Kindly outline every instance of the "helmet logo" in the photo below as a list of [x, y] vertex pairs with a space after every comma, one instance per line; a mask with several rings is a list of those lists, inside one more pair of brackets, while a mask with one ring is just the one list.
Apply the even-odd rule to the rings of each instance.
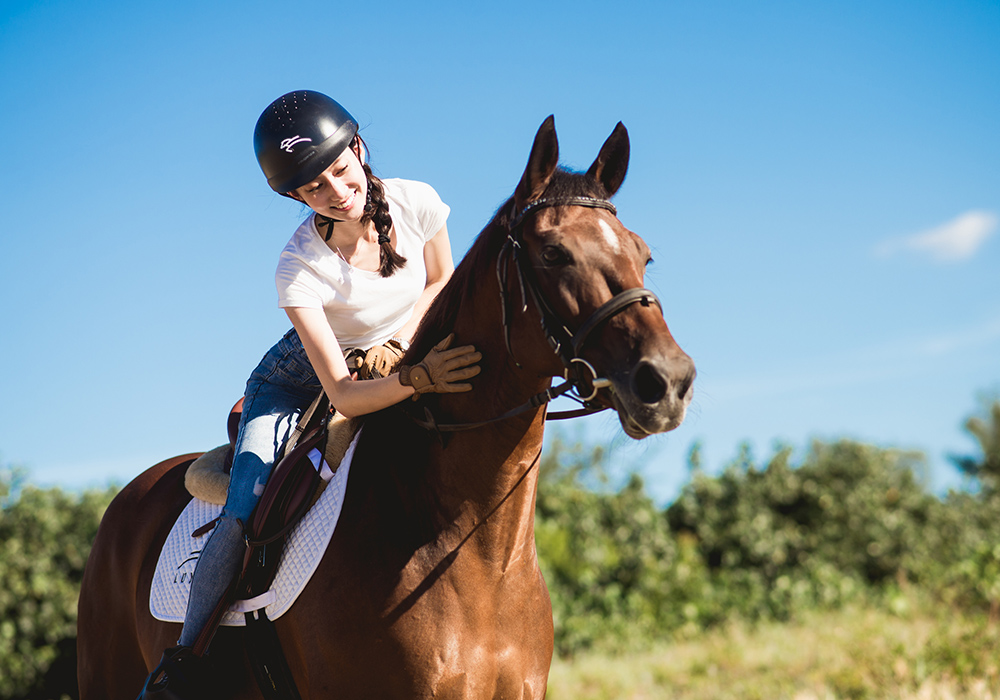
[[280, 145], [280, 149], [293, 154], [293, 146], [302, 142], [311, 142], [312, 138], [307, 138], [296, 135], [295, 137], [287, 138], [281, 141]]

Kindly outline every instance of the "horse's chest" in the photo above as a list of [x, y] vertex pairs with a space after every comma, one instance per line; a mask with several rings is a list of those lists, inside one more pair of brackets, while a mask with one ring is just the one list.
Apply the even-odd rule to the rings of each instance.
[[[442, 574], [435, 585], [427, 587], [406, 614], [401, 616], [392, 631], [400, 645], [411, 655], [411, 665], [420, 676], [419, 684], [430, 690], [432, 697], [478, 698], [503, 698], [542, 697], [525, 691], [524, 687], [544, 687], [552, 652], [552, 616], [548, 596], [537, 570], [511, 571], [503, 577], [477, 575], [472, 571], [457, 571], [460, 575], [455, 578]], [[402, 586], [411, 595], [421, 587]]]

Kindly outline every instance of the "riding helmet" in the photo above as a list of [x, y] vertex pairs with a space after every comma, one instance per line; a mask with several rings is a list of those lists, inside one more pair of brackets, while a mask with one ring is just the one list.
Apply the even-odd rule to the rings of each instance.
[[291, 92], [272, 102], [259, 117], [254, 132], [254, 148], [258, 162], [271, 188], [278, 193], [284, 194], [312, 181], [331, 165], [352, 142], [358, 131], [358, 123], [339, 103], [319, 92], [305, 90]]

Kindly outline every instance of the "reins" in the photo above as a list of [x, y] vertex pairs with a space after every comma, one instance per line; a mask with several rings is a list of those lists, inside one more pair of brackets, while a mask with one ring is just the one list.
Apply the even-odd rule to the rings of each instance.
[[[516, 366], [520, 368], [511, 344], [512, 311], [510, 293], [507, 288], [510, 261], [514, 261], [522, 301], [521, 312], [527, 312], [529, 295], [539, 312], [542, 329], [549, 344], [564, 365], [564, 382], [534, 395], [524, 403], [496, 417], [482, 421], [466, 423], [438, 423], [429, 408], [425, 407], [423, 419], [411, 416], [416, 423], [426, 429], [441, 432], [453, 432], [473, 429], [511, 418], [530, 410], [539, 408], [558, 396], [566, 396], [580, 403], [583, 408], [546, 414], [546, 420], [561, 420], [600, 412], [609, 408], [592, 403], [600, 389], [613, 387], [610, 379], [599, 377], [593, 366], [580, 356], [581, 349], [593, 331], [604, 322], [634, 303], [648, 306], [652, 303], [662, 309], [660, 301], [650, 289], [634, 288], [621, 292], [595, 310], [574, 334], [554, 311], [538, 287], [537, 282], [522, 253], [521, 227], [526, 216], [544, 208], [559, 206], [577, 206], [606, 209], [616, 216], [618, 210], [606, 199], [577, 196], [535, 200], [513, 214], [509, 220], [507, 237], [498, 255], [496, 269], [502, 312], [502, 322], [506, 347]], [[589, 379], [582, 375], [584, 368], [590, 372]], [[583, 397], [587, 381], [590, 394]]]

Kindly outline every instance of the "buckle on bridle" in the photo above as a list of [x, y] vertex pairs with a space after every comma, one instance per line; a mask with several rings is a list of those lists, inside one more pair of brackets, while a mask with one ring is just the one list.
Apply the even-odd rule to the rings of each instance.
[[573, 381], [577, 396], [580, 401], [585, 403], [593, 400], [596, 396], [600, 389], [612, 387], [612, 382], [609, 378], [598, 377], [597, 373], [593, 366], [583, 358], [575, 357], [570, 360], [570, 367], [567, 367], [564, 377], [568, 380], [570, 380], [569, 374], [573, 363], [580, 363], [590, 371], [591, 375], [589, 382], [592, 388], [592, 393], [586, 397], [582, 396], [580, 390], [581, 378], [577, 376]]

